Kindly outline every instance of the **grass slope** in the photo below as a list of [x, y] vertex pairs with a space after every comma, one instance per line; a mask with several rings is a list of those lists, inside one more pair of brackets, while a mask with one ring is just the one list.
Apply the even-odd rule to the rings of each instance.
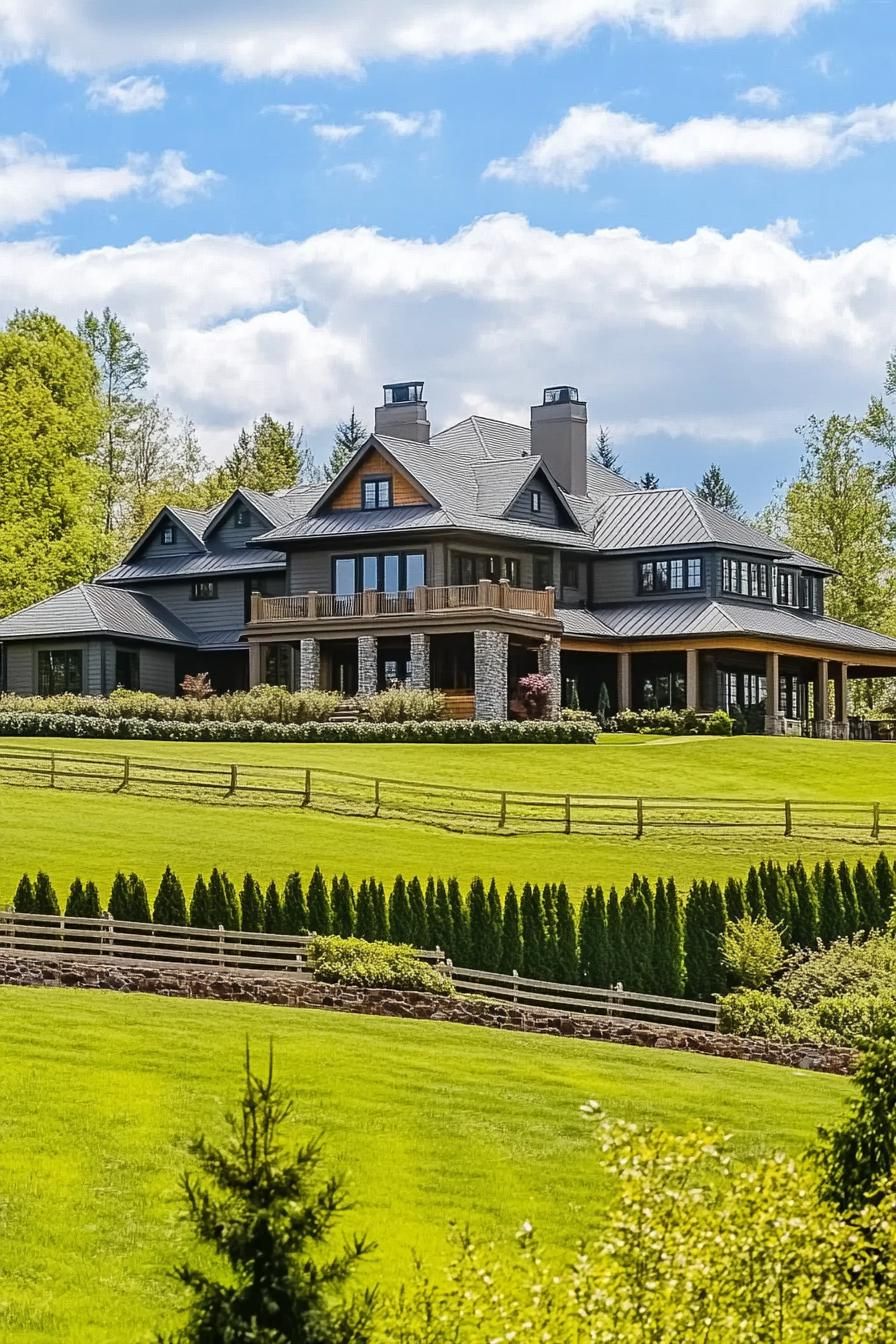
[[446, 1224], [455, 1217], [481, 1234], [508, 1238], [528, 1215], [552, 1244], [569, 1246], [599, 1215], [604, 1192], [587, 1126], [576, 1113], [581, 1102], [595, 1096], [615, 1115], [680, 1128], [713, 1121], [732, 1131], [740, 1154], [771, 1148], [797, 1151], [836, 1116], [848, 1085], [843, 1080], [758, 1065], [439, 1024], [91, 992], [0, 988], [0, 1029], [4, 1043], [0, 1121], [0, 1338], [7, 1344], [59, 1341], [99, 1344], [147, 1339], [153, 1327], [173, 1324], [176, 1296], [164, 1270], [192, 1249], [181, 1223], [176, 1181], [187, 1160], [186, 1141], [198, 1131], [220, 1135], [222, 1109], [236, 1100], [246, 1035], [261, 1056], [273, 1040], [279, 1078], [299, 1100], [297, 1139], [323, 1129], [330, 1165], [346, 1171], [358, 1203], [344, 1228], [370, 1231], [381, 1247], [370, 1275], [391, 1285], [408, 1275], [412, 1248], [436, 1266], [444, 1261]]
[[[262, 882], [320, 863], [326, 873], [346, 870], [354, 881], [371, 872], [388, 879], [396, 872], [495, 876], [502, 882], [566, 880], [575, 894], [590, 882], [624, 882], [635, 867], [653, 876], [671, 872], [682, 885], [696, 876], [726, 876], [771, 853], [782, 859], [801, 857], [812, 863], [833, 851], [873, 856], [879, 847], [862, 838], [830, 841], [822, 834], [789, 840], [749, 832], [649, 831], [642, 841], [620, 836], [460, 836], [420, 825], [269, 808], [206, 806], [177, 800], [41, 791], [0, 786], [5, 835], [0, 857], [0, 902], [7, 900], [20, 873], [43, 865], [61, 888], [77, 873], [108, 884], [117, 868], [136, 869], [152, 883], [170, 861], [185, 882], [216, 863], [239, 875], [249, 867]], [[332, 768], [364, 774], [501, 788], [667, 796], [786, 797], [896, 803], [896, 757], [892, 745], [752, 738], [607, 738], [596, 747], [221, 744], [58, 742], [60, 749], [82, 752], [125, 751], [163, 760], [280, 762]], [[46, 738], [30, 743], [47, 750]]]

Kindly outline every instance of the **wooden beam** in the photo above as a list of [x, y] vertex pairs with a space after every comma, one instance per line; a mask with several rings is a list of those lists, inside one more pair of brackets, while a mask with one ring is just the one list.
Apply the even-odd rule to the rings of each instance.
[[778, 653], [782, 658], [802, 658], [816, 661], [822, 658], [835, 662], [887, 669], [896, 669], [896, 653], [891, 653], [841, 649], [830, 645], [795, 642], [752, 635], [719, 634], [662, 640], [590, 640], [574, 637], [563, 637], [561, 642], [562, 650], [569, 651], [617, 654], [623, 651], [630, 653], [646, 653], [687, 652], [691, 650], [738, 651], [766, 654], [770, 652]]

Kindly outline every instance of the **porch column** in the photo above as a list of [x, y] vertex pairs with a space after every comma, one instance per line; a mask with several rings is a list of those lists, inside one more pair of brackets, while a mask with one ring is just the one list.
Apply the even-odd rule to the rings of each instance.
[[502, 720], [507, 719], [508, 677], [508, 634], [497, 631], [477, 629], [474, 633], [474, 663], [475, 719]]
[[300, 641], [299, 658], [299, 690], [315, 690], [320, 688], [320, 641], [313, 638], [304, 638]]
[[262, 645], [258, 640], [250, 640], [248, 645], [249, 651], [249, 688], [261, 684], [263, 677], [263, 668]]
[[767, 652], [766, 657], [766, 733], [772, 735], [781, 735], [783, 731], [783, 721], [779, 711], [779, 684], [780, 680], [779, 663], [779, 656], [777, 652]]
[[837, 663], [834, 683], [835, 691], [835, 710], [836, 732], [837, 737], [849, 738], [849, 730], [848, 663]]
[[358, 694], [363, 695], [371, 695], [377, 693], [378, 679], [378, 657], [377, 638], [369, 635], [358, 636], [357, 644], [358, 648]]
[[410, 688], [421, 690], [429, 690], [431, 686], [430, 655], [430, 636], [425, 633], [410, 633]]
[[620, 652], [617, 656], [617, 692], [618, 710], [632, 709], [632, 675], [631, 654], [627, 652]]
[[827, 659], [819, 659], [816, 664], [814, 720], [817, 724], [827, 726], [821, 728], [821, 735], [826, 735], [830, 730], [830, 715], [828, 697], [829, 666]]
[[697, 649], [687, 649], [686, 654], [686, 705], [687, 709], [699, 710], [700, 705], [699, 654]]
[[551, 683], [551, 690], [549, 698], [547, 717], [556, 720], [560, 715], [562, 693], [561, 674], [561, 657], [560, 638], [551, 636], [538, 645], [538, 670], [540, 674], [549, 678]]

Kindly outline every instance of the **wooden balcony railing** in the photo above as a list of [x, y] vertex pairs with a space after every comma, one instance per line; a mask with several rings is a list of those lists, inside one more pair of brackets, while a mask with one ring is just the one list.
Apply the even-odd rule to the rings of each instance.
[[449, 612], [461, 609], [490, 609], [529, 614], [540, 618], [553, 619], [555, 614], [555, 595], [553, 587], [540, 590], [514, 588], [506, 581], [481, 580], [478, 584], [425, 587], [391, 593], [370, 590], [350, 595], [312, 592], [288, 596], [267, 597], [252, 593], [250, 623], [313, 621], [332, 618], [356, 618]]

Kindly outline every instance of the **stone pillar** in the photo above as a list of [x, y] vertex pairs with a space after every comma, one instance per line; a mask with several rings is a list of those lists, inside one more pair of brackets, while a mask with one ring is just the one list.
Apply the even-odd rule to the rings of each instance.
[[819, 724], [830, 724], [830, 714], [828, 698], [828, 688], [829, 672], [828, 659], [818, 659], [816, 667], [814, 720]]
[[782, 735], [784, 731], [784, 725], [782, 717], [779, 711], [779, 683], [780, 679], [779, 664], [779, 656], [777, 652], [767, 652], [766, 657], [766, 733], [772, 735]]
[[376, 693], [378, 688], [378, 653], [376, 637], [367, 635], [358, 636], [358, 694], [363, 695], [371, 695]]
[[261, 684], [263, 679], [263, 647], [258, 640], [250, 640], [248, 645], [249, 653], [249, 684], [250, 688]]
[[507, 718], [508, 680], [508, 634], [496, 631], [477, 629], [474, 634], [475, 719], [503, 720]]
[[320, 688], [320, 641], [313, 638], [304, 638], [300, 641], [299, 658], [299, 689], [303, 691], [308, 690], [315, 690]]
[[631, 654], [627, 652], [620, 652], [617, 657], [617, 709], [622, 710], [632, 708], [632, 675]]
[[548, 704], [547, 717], [554, 720], [560, 718], [562, 695], [560, 638], [551, 636], [538, 645], [538, 672], [550, 679], [552, 687]]
[[685, 701], [687, 709], [699, 710], [700, 706], [699, 652], [695, 649], [688, 649], [686, 653], [686, 697]]
[[425, 633], [411, 633], [410, 638], [410, 687], [419, 690], [429, 690], [431, 686], [430, 651], [430, 636]]

